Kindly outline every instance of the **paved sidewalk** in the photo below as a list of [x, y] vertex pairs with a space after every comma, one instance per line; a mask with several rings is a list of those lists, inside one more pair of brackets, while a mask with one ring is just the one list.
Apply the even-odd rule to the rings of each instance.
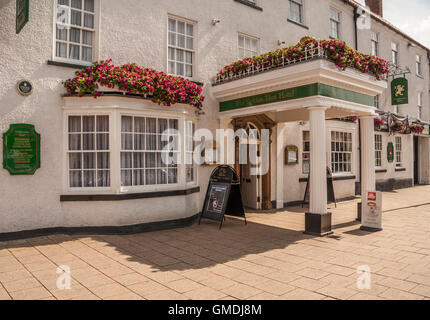
[[[5, 242], [0, 242], [0, 299], [430, 299], [430, 186], [424, 186], [384, 194], [383, 232], [369, 233], [358, 230], [360, 226], [355, 220], [356, 201], [345, 202], [329, 210], [333, 213], [334, 235], [322, 238], [304, 235], [304, 209], [292, 208], [282, 212], [268, 214], [248, 214], [248, 227], [240, 220], [228, 219], [220, 232], [215, 222], [204, 221], [201, 226], [196, 225], [182, 229], [123, 236], [73, 236], [60, 235]], [[61, 290], [57, 288], [57, 268], [62, 264], [71, 269], [71, 290]], [[371, 268], [371, 289], [357, 289], [358, 267], [364, 265]]]

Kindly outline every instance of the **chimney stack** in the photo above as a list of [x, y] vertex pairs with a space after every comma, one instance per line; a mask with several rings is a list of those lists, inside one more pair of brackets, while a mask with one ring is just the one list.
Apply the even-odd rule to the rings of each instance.
[[366, 7], [367, 5], [373, 13], [382, 17], [383, 15], [383, 0], [365, 0]]

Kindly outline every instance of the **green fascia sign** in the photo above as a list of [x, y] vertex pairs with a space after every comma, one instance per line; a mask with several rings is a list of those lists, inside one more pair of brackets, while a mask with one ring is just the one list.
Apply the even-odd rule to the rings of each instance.
[[18, 35], [25, 25], [29, 20], [29, 0], [16, 0], [16, 35], [17, 33]]
[[391, 87], [392, 105], [397, 105], [408, 104], [408, 80], [405, 78], [397, 78], [392, 80]]
[[389, 163], [392, 163], [394, 160], [394, 146], [392, 142], [389, 142], [387, 146], [387, 159]]
[[323, 96], [360, 104], [374, 107], [374, 97], [348, 90], [319, 83], [315, 83], [298, 87], [286, 89], [254, 96], [247, 97], [239, 99], [222, 102], [220, 104], [220, 112], [267, 104], [284, 101], [292, 100], [314, 96]]
[[35, 130], [34, 126], [29, 124], [11, 124], [9, 130], [3, 134], [3, 167], [12, 175], [33, 175], [40, 166], [40, 135]]

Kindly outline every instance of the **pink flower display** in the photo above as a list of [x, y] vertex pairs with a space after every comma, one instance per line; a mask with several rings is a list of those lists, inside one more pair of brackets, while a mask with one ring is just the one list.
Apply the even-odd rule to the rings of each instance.
[[126, 93], [139, 95], [143, 98], [149, 97], [155, 103], [162, 104], [166, 106], [170, 106], [176, 103], [188, 104], [201, 110], [204, 97], [202, 94], [202, 88], [196, 84], [184, 78], [170, 75], [147, 68], [140, 67], [135, 64], [128, 64], [118, 67], [113, 65], [111, 59], [92, 64], [84, 69], [76, 71], [75, 77], [62, 82], [67, 91], [68, 96], [75, 94], [82, 96], [86, 94], [90, 94], [97, 98], [103, 94], [100, 90], [100, 86], [111, 88], [117, 87], [121, 91]]
[[364, 54], [347, 46], [345, 42], [338, 40], [319, 40], [309, 37], [304, 37], [297, 45], [283, 48], [257, 56], [250, 58], [246, 58], [235, 62], [225, 67], [218, 73], [218, 77], [222, 79], [232, 75], [238, 75], [245, 72], [249, 68], [253, 66], [257, 69], [271, 68], [275, 68], [281, 65], [286, 65], [289, 61], [293, 61], [305, 57], [305, 53], [310, 52], [314, 49], [322, 48], [326, 57], [342, 70], [344, 70], [348, 67], [352, 67], [364, 73], [368, 73], [374, 75], [379, 81], [383, 75], [388, 73], [387, 61], [378, 57]]

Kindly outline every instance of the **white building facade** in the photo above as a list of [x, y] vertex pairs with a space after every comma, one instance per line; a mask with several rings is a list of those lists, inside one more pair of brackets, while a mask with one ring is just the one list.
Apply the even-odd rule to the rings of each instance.
[[[64, 231], [68, 228], [82, 228], [86, 231], [131, 232], [191, 224], [201, 211], [210, 174], [214, 167], [209, 165], [164, 165], [159, 161], [162, 129], [175, 129], [186, 139], [174, 149], [183, 160], [192, 153], [189, 137], [199, 128], [207, 128], [215, 134], [216, 129], [245, 127], [257, 123], [266, 124], [271, 131], [270, 168], [268, 177], [249, 177], [246, 170], [236, 165], [241, 177], [244, 201], [247, 206], [257, 209], [281, 208], [302, 203], [311, 166], [311, 126], [324, 118], [324, 137], [317, 141], [325, 143], [325, 162], [333, 171], [336, 199], [354, 198], [361, 190], [361, 182], [371, 179], [378, 189], [385, 190], [430, 183], [430, 137], [428, 132], [419, 135], [378, 132], [363, 143], [363, 131], [378, 113], [390, 112], [424, 124], [429, 122], [429, 50], [374, 14], [370, 19], [370, 28], [356, 29], [356, 3], [352, 1], [328, 0], [235, 0], [209, 1], [195, 0], [177, 1], [129, 0], [124, 3], [111, 0], [42, 0], [30, 2], [30, 19], [18, 35], [15, 31], [15, 1], [8, 1], [0, 7], [0, 132], [5, 133], [13, 123], [31, 123], [41, 136], [41, 167], [32, 175], [11, 175], [4, 169], [0, 170], [0, 190], [4, 199], [0, 205], [0, 234], [17, 235], [36, 230]], [[225, 66], [239, 59], [260, 54], [298, 43], [305, 35], [320, 39], [337, 38], [366, 54], [373, 54], [409, 69], [409, 105], [391, 106], [390, 92], [385, 81], [378, 81], [352, 70], [340, 71], [331, 63], [324, 60], [288, 67], [278, 73], [289, 83], [271, 83], [275, 71], [244, 79], [231, 81], [231, 85], [214, 83], [216, 74]], [[133, 63], [189, 79], [203, 87], [203, 113], [188, 105], [178, 104], [169, 107], [113, 92], [97, 99], [90, 97], [66, 97], [62, 81], [72, 77], [76, 70], [105, 59], [112, 59], [115, 65]], [[375, 97], [376, 107], [325, 99], [318, 101], [318, 106], [325, 104], [322, 116], [310, 111], [314, 103], [281, 104], [275, 109], [246, 109], [226, 112], [219, 108], [223, 102], [313, 83], [318, 80], [368, 97]], [[286, 146], [296, 146], [298, 151], [297, 165], [285, 165], [284, 153]], [[19, 80], [28, 80], [34, 88], [31, 95], [21, 96], [15, 87]], [[395, 162], [387, 162], [387, 142], [395, 144]], [[373, 177], [362, 160], [377, 158]], [[360, 117], [360, 123], [338, 120], [353, 115]], [[297, 84], [288, 74], [303, 75], [303, 82]], [[362, 149], [370, 142], [377, 150]], [[316, 208], [317, 199], [311, 197], [311, 207]], [[312, 78], [304, 75], [308, 71]]]

